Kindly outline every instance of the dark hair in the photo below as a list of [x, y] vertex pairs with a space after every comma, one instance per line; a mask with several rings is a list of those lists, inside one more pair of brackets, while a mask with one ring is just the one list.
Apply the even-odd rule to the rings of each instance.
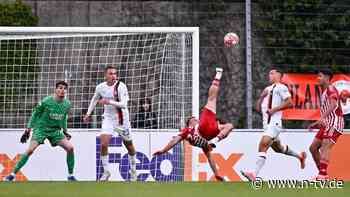
[[283, 77], [284, 73], [280, 68], [277, 68], [275, 67], [270, 70], [274, 70], [282, 75], [280, 76]]
[[141, 99], [139, 103], [140, 109], [141, 112], [145, 112], [143, 106], [144, 104], [148, 103], [149, 105], [149, 110], [147, 111], [152, 111], [152, 107], [151, 100], [150, 98], [145, 98]]
[[333, 73], [331, 69], [325, 68], [323, 69], [318, 70], [318, 73], [322, 73], [324, 75], [328, 76], [330, 81], [333, 77]]
[[56, 88], [56, 90], [59, 86], [60, 85], [66, 86], [64, 87], [67, 88], [68, 86], [68, 84], [64, 81], [60, 81], [58, 82], [57, 82], [55, 86]]
[[194, 116], [190, 116], [186, 121], [186, 127], [188, 127], [190, 122], [193, 118], [196, 118]]
[[117, 68], [111, 65], [110, 65], [106, 67], [105, 66], [104, 72], [106, 72], [110, 69], [115, 69]]

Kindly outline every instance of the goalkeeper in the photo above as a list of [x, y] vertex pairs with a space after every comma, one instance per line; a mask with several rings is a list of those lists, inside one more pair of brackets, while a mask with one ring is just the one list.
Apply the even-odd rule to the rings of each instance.
[[216, 106], [219, 89], [220, 80], [222, 75], [223, 70], [220, 68], [216, 68], [216, 75], [209, 89], [208, 95], [208, 99], [207, 103], [201, 112], [199, 121], [194, 117], [190, 117], [187, 121], [186, 128], [181, 129], [181, 133], [177, 136], [172, 139], [164, 148], [160, 150], [155, 152], [154, 155], [162, 154], [166, 152], [183, 140], [187, 140], [191, 145], [196, 146], [202, 148], [203, 151], [208, 159], [211, 168], [217, 180], [221, 181], [225, 180], [218, 174], [215, 162], [211, 156], [211, 152], [212, 148], [216, 147], [216, 144], [223, 139], [226, 138], [233, 128], [233, 125], [229, 123], [222, 123], [216, 119]]
[[67, 119], [68, 115], [71, 105], [69, 100], [65, 98], [65, 93], [68, 87], [67, 82], [61, 81], [57, 83], [56, 82], [56, 86], [54, 95], [45, 97], [34, 109], [30, 120], [28, 126], [25, 131], [20, 140], [21, 143], [26, 143], [30, 136], [30, 133], [33, 128], [32, 137], [28, 148], [17, 163], [12, 173], [6, 177], [6, 181], [13, 181], [17, 172], [25, 165], [29, 158], [39, 145], [44, 143], [44, 139], [48, 139], [50, 143], [53, 147], [58, 145], [64, 149], [67, 153], [67, 163], [69, 176], [67, 177], [68, 181], [77, 181], [73, 175], [74, 163], [74, 157], [73, 144], [68, 140], [72, 137], [67, 133]]

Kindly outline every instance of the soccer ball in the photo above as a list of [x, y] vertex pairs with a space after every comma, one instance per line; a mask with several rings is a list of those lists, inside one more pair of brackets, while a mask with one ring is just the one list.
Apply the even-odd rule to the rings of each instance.
[[227, 33], [224, 38], [224, 43], [226, 47], [231, 47], [237, 44], [238, 44], [239, 40], [239, 39], [238, 35], [232, 32], [228, 33]]

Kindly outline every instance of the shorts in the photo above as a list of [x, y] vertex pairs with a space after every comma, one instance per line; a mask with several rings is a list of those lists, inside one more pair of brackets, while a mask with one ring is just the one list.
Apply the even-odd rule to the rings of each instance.
[[220, 132], [217, 121], [216, 114], [212, 111], [204, 107], [200, 115], [199, 126], [199, 132], [201, 136], [207, 140], [210, 140], [216, 137]]
[[273, 140], [274, 141], [275, 141], [279, 139], [279, 135], [283, 129], [282, 126], [281, 127], [278, 123], [276, 124], [271, 123], [267, 125], [266, 128], [263, 133], [263, 136], [268, 136], [272, 138]]
[[327, 130], [323, 127], [321, 127], [315, 137], [315, 138], [320, 140], [327, 139], [328, 139], [335, 144], [337, 141], [339, 137], [340, 136], [343, 134], [337, 131], [333, 128], [331, 128], [328, 130]]
[[114, 135], [118, 134], [124, 141], [132, 141], [131, 129], [130, 126], [126, 126], [120, 125], [117, 124], [117, 119], [115, 118], [107, 117], [103, 117], [101, 130], [100, 135], [103, 134], [110, 135]]
[[39, 143], [40, 144], [44, 144], [45, 139], [48, 139], [52, 147], [53, 146], [57, 146], [60, 141], [65, 138], [65, 136], [62, 129], [58, 130], [50, 131], [43, 131], [45, 130], [38, 128], [34, 128], [32, 136], [31, 141], [35, 141]]

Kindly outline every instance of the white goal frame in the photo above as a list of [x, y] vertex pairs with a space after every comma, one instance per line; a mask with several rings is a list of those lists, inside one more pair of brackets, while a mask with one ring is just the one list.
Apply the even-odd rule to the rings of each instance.
[[[34, 33], [39, 33], [43, 34], [48, 33], [52, 34], [48, 37], [63, 37], [58, 34], [62, 33], [67, 34], [72, 33], [76, 34], [81, 32], [88, 36], [91, 34], [91, 36], [96, 36], [93, 34], [101, 34], [105, 33], [107, 34], [116, 33], [120, 34], [121, 33], [161, 33], [159, 32], [168, 33], [192, 33], [192, 115], [199, 117], [199, 27], [16, 27], [2, 26], [0, 29], [0, 37], [5, 34], [8, 38], [12, 33], [17, 35], [14, 35], [20, 39], [25, 37], [25, 34]], [[37, 34], [38, 38], [44, 37]], [[24, 37], [20, 36], [22, 33]], [[67, 38], [67, 35], [63, 36]]]

